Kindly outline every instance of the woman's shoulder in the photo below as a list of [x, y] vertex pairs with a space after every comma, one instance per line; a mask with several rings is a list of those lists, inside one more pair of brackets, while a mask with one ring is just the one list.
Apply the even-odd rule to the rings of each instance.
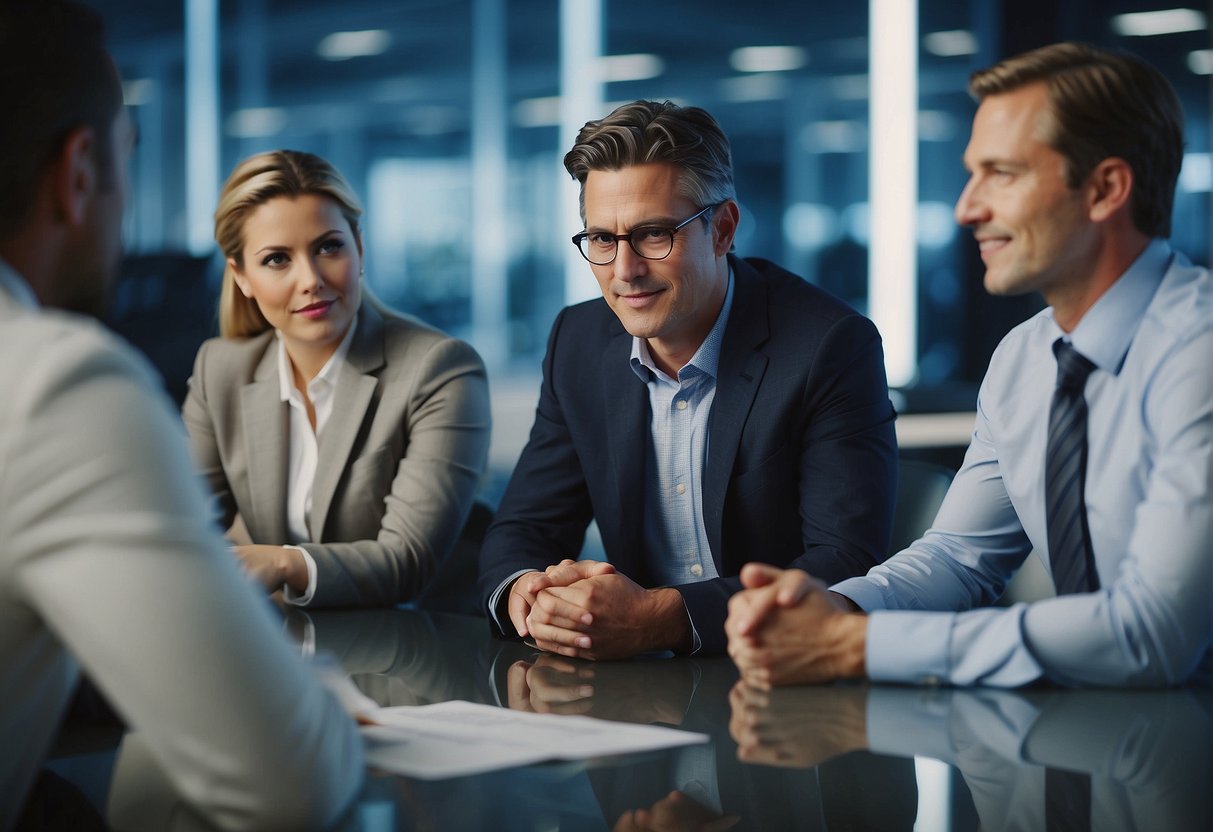
[[411, 315], [378, 306], [374, 313], [382, 335], [383, 356], [388, 376], [411, 379], [415, 383], [425, 378], [446, 377], [452, 373], [459, 375], [468, 374], [485, 375], [483, 360], [470, 344]]
[[401, 352], [408, 352], [413, 355], [437, 349], [443, 352], [463, 353], [475, 351], [465, 341], [411, 315], [388, 308], [378, 307], [376, 312], [381, 322], [387, 358], [398, 357]]
[[273, 344], [274, 333], [272, 329], [254, 336], [237, 338], [227, 337], [213, 337], [203, 342], [198, 351], [194, 371], [209, 376], [221, 375], [236, 378], [249, 378], [261, 364], [265, 357], [267, 349]]

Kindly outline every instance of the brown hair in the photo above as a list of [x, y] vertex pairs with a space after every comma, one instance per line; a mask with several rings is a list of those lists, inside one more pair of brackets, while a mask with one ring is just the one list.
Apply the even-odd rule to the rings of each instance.
[[[243, 268], [244, 225], [249, 215], [254, 209], [277, 197], [294, 198], [305, 195], [324, 196], [337, 204], [360, 245], [359, 222], [363, 209], [345, 178], [329, 162], [313, 154], [290, 150], [277, 150], [253, 156], [238, 164], [223, 186], [215, 216], [215, 238], [224, 256]], [[225, 337], [245, 337], [258, 334], [270, 328], [253, 299], [245, 297], [238, 288], [232, 268], [228, 264], [223, 275], [219, 305], [220, 334]]]
[[1133, 171], [1134, 181], [1130, 209], [1135, 227], [1151, 237], [1169, 237], [1175, 188], [1183, 156], [1183, 112], [1172, 86], [1159, 71], [1135, 56], [1074, 43], [1057, 43], [1014, 56], [970, 76], [969, 92], [979, 100], [1038, 82], [1044, 82], [1052, 110], [1046, 141], [1067, 160], [1067, 185], [1076, 189], [1100, 162], [1110, 157], [1122, 158]]
[[616, 170], [633, 165], [666, 161], [681, 169], [679, 188], [683, 195], [700, 207], [735, 198], [730, 143], [717, 122], [707, 111], [696, 107], [682, 107], [667, 101], [663, 103], [641, 100], [620, 107], [601, 120], [587, 122], [580, 131], [572, 148], [564, 157], [564, 164], [569, 173], [581, 183], [580, 209], [584, 221], [584, 185], [591, 170]]

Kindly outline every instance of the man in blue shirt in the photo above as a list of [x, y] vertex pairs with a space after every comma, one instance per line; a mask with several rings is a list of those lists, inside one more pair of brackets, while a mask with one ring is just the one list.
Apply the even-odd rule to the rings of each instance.
[[[969, 88], [980, 102], [964, 159], [971, 176], [956, 206], [957, 220], [972, 229], [986, 266], [985, 287], [995, 295], [1039, 291], [1050, 307], [1011, 331], [996, 350], [980, 392], [974, 433], [966, 458], [931, 528], [921, 539], [862, 577], [828, 585], [801, 572], [748, 565], [741, 576], [748, 590], [734, 597], [727, 626], [730, 653], [748, 682], [761, 686], [818, 682], [861, 674], [878, 681], [1018, 686], [1042, 679], [1065, 685], [1146, 686], [1209, 680], [1213, 626], [1209, 605], [1213, 582], [1213, 291], [1208, 270], [1194, 267], [1165, 243], [1183, 146], [1181, 107], [1163, 76], [1136, 57], [1060, 43], [1015, 57], [974, 75]], [[1034, 548], [1053, 574], [1059, 597], [1003, 609], [989, 607]], [[1085, 382], [1067, 375], [1072, 366], [1082, 366]]]
[[[481, 590], [490, 617], [501, 636], [531, 638], [539, 647], [572, 656], [605, 660], [661, 650], [723, 652], [727, 599], [741, 587], [737, 574], [746, 560], [801, 567], [837, 580], [865, 572], [887, 555], [896, 455], [879, 335], [870, 321], [831, 296], [769, 262], [730, 255], [739, 220], [728, 140], [710, 114], [697, 108], [639, 100], [585, 126], [564, 161], [581, 186], [583, 232], [573, 237], [604, 297], [562, 310], [551, 330], [535, 424], [481, 551]], [[590, 519], [596, 519], [609, 563], [576, 560]]]

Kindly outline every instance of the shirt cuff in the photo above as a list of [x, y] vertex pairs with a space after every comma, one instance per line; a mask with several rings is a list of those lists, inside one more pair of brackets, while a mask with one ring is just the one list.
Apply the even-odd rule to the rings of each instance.
[[880, 589], [874, 582], [865, 577], [861, 576], [844, 580], [829, 587], [829, 591], [837, 593], [846, 597], [856, 604], [863, 612], [886, 609], [886, 605]]
[[[536, 572], [540, 570], [532, 569], [523, 569], [514, 573], [505, 579], [494, 591], [491, 595], [488, 602], [488, 614], [501, 633], [506, 634], [512, 631], [503, 626], [497, 615], [498, 606], [502, 593], [516, 580], [522, 575], [531, 572]], [[513, 627], [512, 622], [510, 622], [510, 627]]]
[[284, 548], [296, 550], [302, 554], [306, 565], [308, 577], [307, 585], [303, 593], [298, 593], [286, 584], [283, 588], [283, 599], [286, 603], [298, 606], [306, 606], [311, 602], [314, 595], [317, 583], [317, 566], [313, 558], [304, 548], [297, 546], [285, 546]]
[[881, 611], [869, 613], [866, 643], [866, 672], [871, 681], [935, 685], [945, 683], [949, 678], [948, 654], [954, 614], [937, 612]]
[[693, 618], [690, 613], [689, 609], [686, 605], [685, 597], [683, 597], [684, 610], [691, 628], [693, 638], [691, 650], [685, 655], [696, 655], [702, 650], [702, 642]]

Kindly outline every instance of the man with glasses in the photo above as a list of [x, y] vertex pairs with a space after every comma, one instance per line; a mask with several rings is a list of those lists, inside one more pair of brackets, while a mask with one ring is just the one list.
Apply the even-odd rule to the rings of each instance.
[[[499, 634], [530, 639], [540, 648], [570, 656], [603, 660], [656, 652], [722, 652], [728, 598], [740, 588], [738, 570], [749, 559], [844, 577], [863, 573], [886, 556], [896, 473], [893, 410], [888, 398], [880, 339], [873, 324], [843, 303], [769, 262], [730, 255], [739, 220], [728, 140], [708, 112], [641, 100], [585, 125], [564, 162], [580, 184], [584, 231], [573, 237], [604, 297], [564, 309], [551, 328], [535, 425], [481, 551], [481, 591]], [[590, 520], [597, 521], [608, 562], [577, 559]]]

